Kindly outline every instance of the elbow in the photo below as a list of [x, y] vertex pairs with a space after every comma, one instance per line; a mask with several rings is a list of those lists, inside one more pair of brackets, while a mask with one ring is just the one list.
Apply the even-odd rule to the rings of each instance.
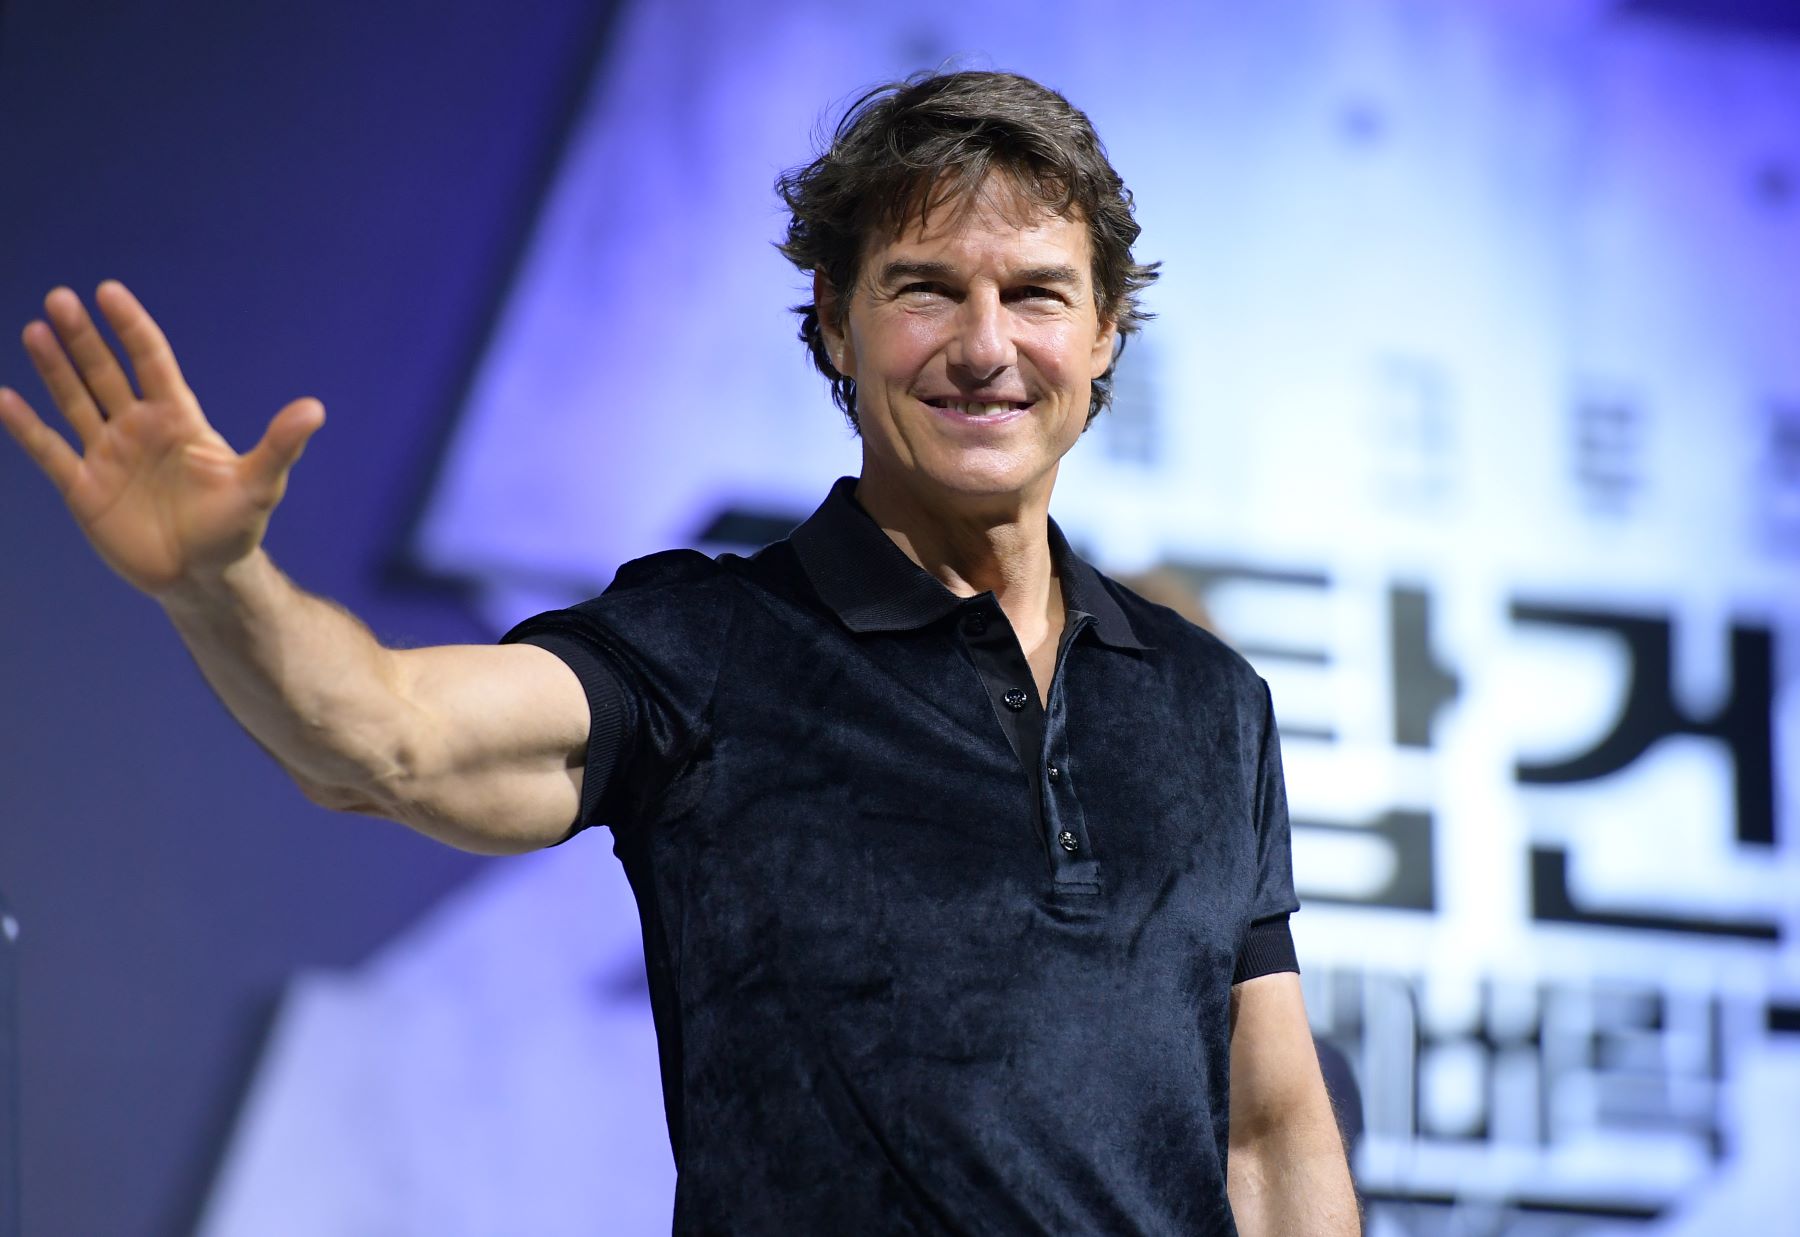
[[1355, 1237], [1362, 1232], [1361, 1210], [1342, 1146], [1334, 1134], [1303, 1125], [1285, 1131], [1272, 1129], [1259, 1134], [1230, 1140], [1227, 1164], [1227, 1189], [1239, 1232], [1246, 1235], [1279, 1234], [1283, 1237]]
[[305, 798], [313, 804], [329, 810], [398, 819], [394, 807], [384, 804], [366, 789], [345, 785], [320, 781], [296, 775], [294, 779]]
[[397, 820], [418, 780], [413, 753], [389, 743], [376, 743], [367, 736], [328, 736], [315, 724], [315, 741], [307, 746], [306, 759], [290, 759], [281, 751], [264, 744], [264, 749], [275, 758], [308, 801], [329, 810], [384, 817]]
[[537, 849], [545, 844], [541, 839], [520, 835], [466, 820], [420, 793], [405, 793], [399, 782], [374, 782], [358, 785], [344, 785], [296, 778], [308, 801], [326, 809], [393, 821], [442, 844], [468, 853], [492, 857], [518, 854]]
[[417, 797], [417, 778], [402, 760], [392, 753], [376, 758], [365, 752], [354, 759], [342, 759], [329, 769], [305, 769], [283, 764], [308, 801], [329, 810], [372, 816], [404, 822], [410, 802]]

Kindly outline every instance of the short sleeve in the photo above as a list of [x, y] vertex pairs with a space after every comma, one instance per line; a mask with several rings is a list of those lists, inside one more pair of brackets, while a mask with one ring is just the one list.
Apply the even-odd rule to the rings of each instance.
[[1290, 830], [1278, 732], [1268, 686], [1259, 680], [1263, 702], [1255, 802], [1257, 860], [1249, 927], [1239, 952], [1232, 983], [1279, 971], [1299, 970], [1288, 922], [1289, 915], [1300, 908], [1293, 884]]
[[588, 700], [590, 719], [579, 814], [569, 835], [602, 822], [617, 830], [654, 817], [661, 795], [680, 774], [699, 745], [731, 610], [730, 590], [715, 560], [691, 551], [671, 551], [626, 563], [604, 594], [591, 600], [524, 620], [501, 637], [501, 643], [531, 643], [563, 659], [580, 682]]
[[621, 675], [601, 649], [570, 631], [555, 626], [556, 611], [526, 620], [502, 637], [500, 643], [531, 643], [556, 655], [568, 665], [582, 685], [589, 705], [590, 722], [578, 816], [569, 830], [569, 837], [594, 823], [602, 816], [601, 805], [614, 783], [636, 708]]

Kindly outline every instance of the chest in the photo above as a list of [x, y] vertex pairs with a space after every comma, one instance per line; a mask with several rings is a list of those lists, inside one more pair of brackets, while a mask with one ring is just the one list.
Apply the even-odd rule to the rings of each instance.
[[[1072, 640], [1067, 649], [1043, 720], [1042, 753], [1029, 768], [1007, 735], [993, 697], [963, 648], [939, 634], [909, 634], [817, 643], [780, 650], [778, 672], [727, 673], [714, 698], [710, 743], [675, 818], [656, 826], [660, 867], [690, 904], [729, 909], [729, 945], [760, 966], [778, 957], [797, 974], [868, 976], [906, 971], [917, 949], [964, 973], [1005, 973], [1039, 949], [1073, 949], [1085, 964], [1143, 954], [1176, 959], [1175, 973], [1229, 964], [1245, 926], [1255, 860], [1253, 770], [1232, 719], [1191, 698], [1152, 659]], [[758, 940], [783, 943], [775, 954], [757, 954]]]

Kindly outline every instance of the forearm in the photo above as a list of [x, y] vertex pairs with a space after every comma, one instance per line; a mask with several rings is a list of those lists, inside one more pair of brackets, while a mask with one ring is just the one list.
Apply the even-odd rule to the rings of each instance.
[[315, 399], [297, 399], [278, 412], [255, 447], [241, 455], [209, 424], [156, 323], [122, 285], [108, 281], [95, 295], [133, 363], [137, 391], [75, 294], [57, 288], [45, 300], [53, 326], [32, 322], [23, 335], [27, 351], [80, 445], [79, 452], [15, 392], [0, 387], [0, 423], [54, 484], [91, 545], [121, 577], [162, 604], [211, 686], [247, 731], [321, 804], [397, 819], [450, 844], [483, 851], [515, 851], [551, 843], [565, 834], [578, 808], [590, 711], [580, 682], [555, 655], [529, 646], [454, 646], [396, 651], [384, 649], [357, 618], [291, 584], [259, 549], [265, 529], [307, 441], [323, 423], [323, 408]]
[[1308, 1123], [1301, 1128], [1270, 1130], [1253, 1140], [1232, 1143], [1228, 1164], [1228, 1192], [1238, 1230], [1244, 1237], [1354, 1237], [1362, 1231], [1345, 1154], [1335, 1125]]
[[258, 549], [215, 578], [163, 592], [157, 596], [209, 684], [243, 727], [282, 764], [309, 795], [336, 807], [379, 810], [377, 790], [404, 780], [409, 759], [408, 713], [395, 661], [360, 621], [338, 606], [300, 590]]

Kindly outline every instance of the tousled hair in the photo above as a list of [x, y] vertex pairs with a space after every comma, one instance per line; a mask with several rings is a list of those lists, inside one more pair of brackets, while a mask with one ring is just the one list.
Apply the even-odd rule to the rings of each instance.
[[[998, 72], [921, 73], [874, 88], [850, 105], [816, 159], [781, 174], [775, 188], [791, 212], [785, 240], [776, 247], [802, 271], [819, 274], [835, 293], [833, 328], [841, 329], [867, 251], [917, 221], [923, 227], [936, 209], [968, 209], [991, 174], [1003, 174], [1025, 202], [1086, 226], [1090, 240], [1093, 284], [1100, 318], [1117, 326], [1114, 362], [1093, 384], [1088, 422], [1109, 404], [1118, 354], [1147, 317], [1137, 295], [1157, 277], [1156, 263], [1137, 263], [1130, 249], [1140, 233], [1130, 196], [1087, 117], [1058, 93], [1023, 76]], [[857, 426], [855, 381], [835, 368], [826, 345], [817, 300], [794, 307], [800, 318], [799, 335], [853, 429]]]

